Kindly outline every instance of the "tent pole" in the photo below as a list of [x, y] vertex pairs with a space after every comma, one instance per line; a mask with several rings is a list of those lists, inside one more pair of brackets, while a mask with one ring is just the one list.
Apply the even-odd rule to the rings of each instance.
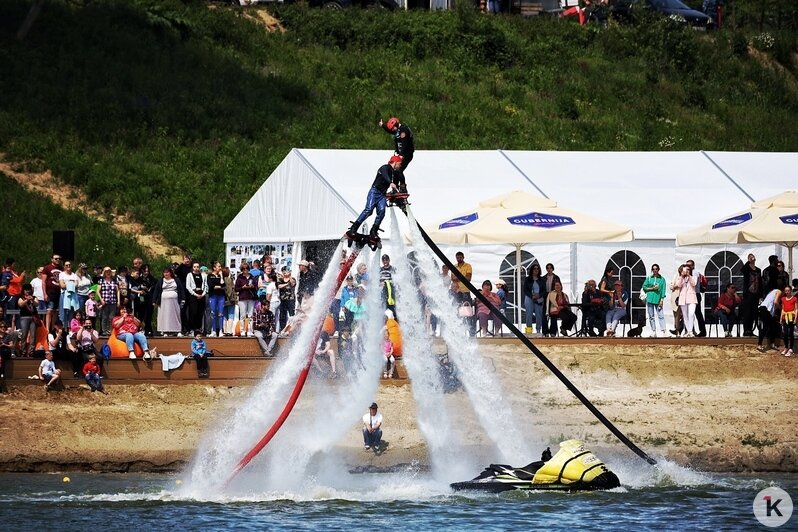
[[302, 254], [304, 251], [304, 241], [295, 241], [292, 251], [292, 262], [291, 269], [292, 275], [295, 279], [299, 279], [299, 261], [302, 260]]
[[521, 306], [523, 303], [523, 299], [521, 281], [521, 244], [515, 243], [516, 251], [516, 285], [515, 289], [516, 309], [516, 322], [520, 328], [521, 326]]
[[578, 255], [577, 252], [577, 243], [571, 242], [571, 269], [571, 295], [573, 300], [576, 301], [577, 280], [578, 276], [577, 267], [578, 269], [577, 260]]

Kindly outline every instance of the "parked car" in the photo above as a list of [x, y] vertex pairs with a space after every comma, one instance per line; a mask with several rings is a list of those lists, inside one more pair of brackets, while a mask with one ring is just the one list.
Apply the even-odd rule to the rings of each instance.
[[309, 0], [309, 7], [320, 7], [330, 9], [342, 9], [354, 6], [359, 6], [363, 8], [373, 8], [393, 10], [397, 9], [399, 6], [395, 0]]
[[[397, 9], [399, 6], [396, 0], [308, 0], [308, 6], [332, 9], [341, 9], [348, 8], [352, 6], [359, 6], [363, 8], [378, 8], [392, 10]], [[260, 4], [281, 3], [294, 3], [299, 0], [227, 0], [222, 3], [229, 3], [244, 6]]]
[[689, 25], [697, 29], [705, 30], [712, 26], [712, 21], [710, 17], [702, 12], [691, 8], [679, 0], [617, 0], [612, 7], [616, 17], [630, 19], [638, 12], [649, 12], [658, 13], [665, 16], [674, 16], [681, 17]]

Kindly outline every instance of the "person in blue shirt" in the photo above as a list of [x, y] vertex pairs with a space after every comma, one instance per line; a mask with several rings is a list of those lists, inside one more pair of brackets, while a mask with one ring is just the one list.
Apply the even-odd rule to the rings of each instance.
[[199, 378], [207, 378], [209, 375], [208, 355], [207, 346], [201, 334], [197, 333], [192, 341], [191, 346], [192, 356], [196, 362], [198, 375]]

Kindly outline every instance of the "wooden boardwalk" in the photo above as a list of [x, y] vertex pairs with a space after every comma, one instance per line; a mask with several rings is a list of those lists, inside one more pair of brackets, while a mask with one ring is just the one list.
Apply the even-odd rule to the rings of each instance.
[[[195, 363], [190, 357], [178, 368], [167, 372], [163, 372], [161, 360], [155, 359], [149, 361], [115, 358], [105, 363], [104, 380], [105, 384], [179, 384], [203, 382], [215, 385], [250, 385], [259, 382], [275, 361], [289, 350], [289, 339], [279, 339], [274, 358], [265, 358], [261, 354], [255, 338], [207, 338], [206, 342], [215, 355], [209, 359], [210, 378], [198, 379]], [[533, 343], [545, 353], [548, 346], [577, 345], [695, 345], [707, 346], [756, 345], [756, 338], [591, 338], [559, 337], [555, 338], [532, 338]], [[37, 374], [40, 359], [14, 358], [9, 360], [4, 372], [6, 383], [16, 385], [41, 385], [41, 381], [27, 378]], [[157, 337], [150, 340], [151, 346], [155, 346], [160, 354], [189, 353], [191, 338], [163, 338]], [[476, 343], [487, 348], [500, 345], [521, 345], [520, 341], [512, 335], [501, 337], [478, 338]], [[84, 380], [73, 377], [69, 361], [56, 361], [66, 385], [82, 384]], [[397, 365], [398, 378], [383, 380], [382, 384], [393, 385], [407, 384], [406, 371], [400, 360]], [[434, 340], [435, 352], [444, 353], [447, 347], [439, 337]], [[331, 344], [336, 348], [336, 341]], [[103, 339], [97, 345], [102, 345]]]

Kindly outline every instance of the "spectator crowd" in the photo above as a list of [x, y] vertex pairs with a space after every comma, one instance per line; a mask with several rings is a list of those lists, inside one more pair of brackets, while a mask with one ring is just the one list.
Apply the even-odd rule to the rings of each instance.
[[[237, 276], [215, 260], [208, 268], [187, 256], [162, 270], [157, 278], [140, 257], [116, 268], [96, 266], [90, 272], [85, 262], [76, 265], [56, 254], [33, 275], [17, 271], [15, 259], [6, 259], [0, 279], [0, 358], [4, 361], [13, 356], [43, 358], [44, 370], [53, 370], [46, 362], [46, 353], [71, 362], [74, 376], [92, 375], [92, 389], [102, 389], [88, 363], [103, 365], [95, 346], [100, 336], [115, 336], [125, 343], [132, 359], [140, 348], [149, 357], [148, 337], [158, 335], [194, 338], [200, 376], [208, 376], [203, 337], [245, 336], [257, 339], [264, 356], [271, 356], [278, 338], [292, 335], [306, 317], [320, 278], [313, 263], [300, 260], [298, 279], [285, 267], [277, 272], [269, 256], [241, 264]], [[612, 267], [607, 269], [598, 281], [587, 280], [579, 301], [571, 302], [552, 263], [546, 264], [544, 273], [536, 261], [521, 284], [527, 335], [552, 338], [559, 335], [616, 336], [622, 323], [629, 324], [630, 298], [638, 297], [644, 302], [651, 336], [707, 336], [707, 324], [701, 306], [708, 281], [689, 259], [667, 280], [654, 263], [638, 294], [632, 295]], [[790, 280], [779, 257], [771, 255], [767, 268], [760, 270], [752, 253], [740, 271], [742, 287], [729, 282], [722, 290], [713, 309], [707, 309], [730, 337], [734, 326], [742, 327], [744, 336], [757, 336], [761, 352], [783, 340], [782, 355], [793, 356], [797, 280]], [[337, 358], [363, 356], [361, 323], [365, 315], [365, 288], [371, 279], [365, 263], [359, 263], [343, 285], [330, 306], [329, 324], [316, 351], [314, 366], [322, 372], [322, 361], [333, 379], [339, 373], [330, 343], [338, 338]], [[501, 332], [501, 318], [471, 292], [445, 265], [440, 272], [470, 336], [492, 336]], [[395, 270], [387, 253], [376, 276], [386, 314], [386, 327], [397, 319], [393, 281]], [[507, 288], [504, 280], [481, 282], [481, 294], [503, 315], [507, 308]], [[417, 271], [413, 277], [418, 290], [428, 334], [439, 334], [440, 323], [428, 304], [426, 286]], [[383, 377], [393, 376], [397, 355], [387, 328], [381, 352], [386, 364]], [[462, 252], [457, 252], [455, 268], [470, 283], [474, 271]], [[667, 298], [673, 311], [672, 327], [667, 327], [663, 307]]]

